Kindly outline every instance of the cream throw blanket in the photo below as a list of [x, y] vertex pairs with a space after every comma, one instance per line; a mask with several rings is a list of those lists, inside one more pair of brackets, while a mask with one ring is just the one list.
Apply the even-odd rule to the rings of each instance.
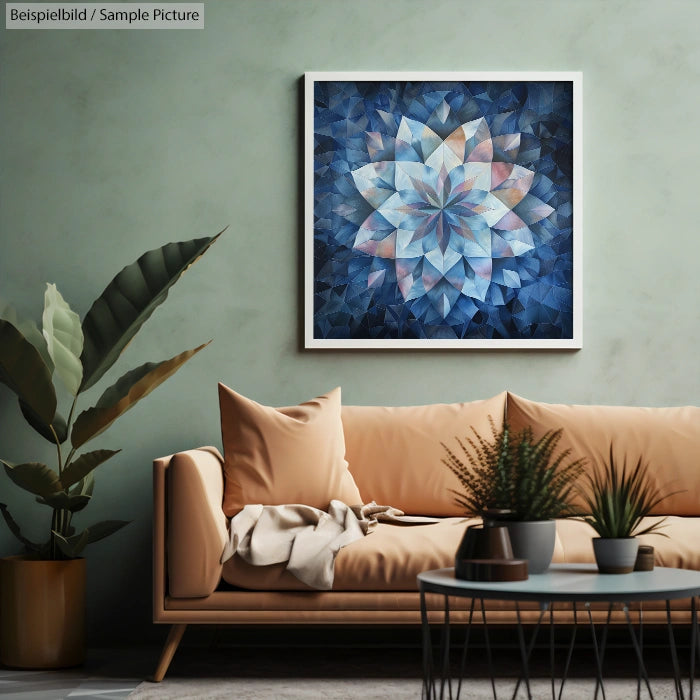
[[328, 512], [304, 505], [294, 504], [273, 506], [247, 505], [230, 521], [229, 540], [220, 559], [222, 563], [237, 554], [250, 564], [262, 566], [287, 562], [286, 569], [307, 585], [320, 590], [331, 590], [333, 583], [335, 558], [340, 548], [363, 537], [373, 529], [379, 521], [401, 524], [424, 524], [438, 522], [438, 518], [407, 516], [401, 511], [390, 506], [382, 506], [372, 502], [361, 506], [351, 507], [338, 500], [332, 500]]

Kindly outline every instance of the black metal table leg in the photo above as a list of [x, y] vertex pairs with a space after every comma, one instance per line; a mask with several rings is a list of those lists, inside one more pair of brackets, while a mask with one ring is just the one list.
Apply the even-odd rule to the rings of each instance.
[[[529, 661], [531, 648], [528, 652], [525, 644], [524, 633], [523, 633], [519, 603], [516, 602], [517, 623], [518, 637], [521, 656], [522, 672], [524, 674], [528, 700], [532, 700], [529, 678]], [[517, 684], [513, 696], [513, 700], [515, 700], [517, 693], [518, 687]], [[544, 613], [543, 609], [539, 620], [541, 620]]]
[[676, 692], [676, 698], [680, 700], [685, 700], [684, 693], [680, 676], [680, 672], [677, 651], [671, 618], [670, 600], [666, 600], [667, 624], [674, 674], [674, 680]]
[[493, 696], [494, 700], [497, 700], [497, 695], [494, 676], [491, 650], [484, 604], [484, 598], [480, 599], [482, 618], [484, 629], [484, 634], [487, 656], [487, 660], [491, 682]]
[[450, 700], [452, 700], [450, 668], [450, 629], [449, 606], [448, 596], [444, 594], [444, 607], [443, 626], [441, 647], [442, 651], [442, 668], [440, 688], [440, 700], [444, 700], [445, 685], [447, 685]]
[[473, 597], [471, 601], [468, 621], [467, 628], [465, 632], [465, 639], [462, 652], [460, 665], [459, 676], [457, 691], [457, 698], [459, 698], [461, 694], [462, 680], [463, 682], [466, 659], [468, 651], [471, 630], [475, 605], [475, 600]]
[[638, 661], [640, 671], [644, 679], [651, 700], [653, 700], [653, 696], [647, 672], [644, 663], [641, 648], [639, 644], [632, 625], [629, 614], [629, 609], [628, 604], [624, 604], [623, 609], [629, 632]]
[[428, 621], [425, 596], [425, 592], [421, 586], [420, 593], [420, 602], [423, 648], [423, 678], [422, 697], [425, 700], [435, 700], [435, 691], [433, 675], [432, 652], [432, 643]]
[[[640, 601], [639, 616], [639, 642], [640, 648], [643, 656], [643, 611], [642, 604]], [[641, 667], [638, 662], [637, 687], [637, 700], [641, 700]]]
[[576, 604], [574, 601], [572, 605], [574, 620], [574, 625], [568, 651], [563, 675], [558, 696], [558, 700], [561, 700], [563, 689], [567, 679], [574, 648], [578, 625], [577, 624], [577, 613]]
[[602, 666], [598, 646], [595, 629], [589, 602], [584, 603], [588, 613], [589, 622], [591, 630], [594, 654], [596, 662], [596, 670], [597, 676], [596, 693], [599, 684], [603, 696], [603, 700], [606, 698], [604, 685], [602, 675]]
[[[605, 625], [601, 639], [600, 657], [601, 675], [602, 678], [602, 667], [604, 663], [605, 654], [606, 650], [608, 633], [610, 624], [613, 606], [613, 603], [609, 603], [608, 612]], [[594, 695], [594, 700], [597, 700], [599, 687], [599, 682], [597, 679]]]
[[556, 700], [555, 679], [555, 639], [553, 617], [554, 604], [551, 602], [549, 609], [549, 623], [550, 633], [549, 637], [550, 653], [550, 672], [552, 696], [552, 700]]
[[[522, 656], [523, 652], [522, 651], [523, 647], [521, 644], [521, 659], [524, 659], [523, 666], [529, 668], [529, 660], [531, 656], [541, 624], [549, 604], [542, 604], [539, 617], [534, 630], [529, 644], [527, 648], [527, 652], [525, 657]], [[515, 700], [521, 683], [523, 679], [523, 673], [521, 672], [517, 682], [513, 693], [512, 700]], [[528, 683], [528, 693], [530, 692]], [[518, 615], [519, 613], [519, 607], [518, 609]], [[523, 638], [522, 637], [524, 643], [524, 636]]]
[[690, 700], [693, 700], [694, 694], [694, 683], [696, 656], [696, 653], [700, 652], [698, 649], [698, 620], [695, 597], [691, 597], [691, 643], [690, 654], [689, 685], [689, 696]]

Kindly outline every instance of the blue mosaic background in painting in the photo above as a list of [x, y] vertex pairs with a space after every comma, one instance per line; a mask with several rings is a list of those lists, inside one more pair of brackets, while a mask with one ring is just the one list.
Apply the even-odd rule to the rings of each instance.
[[365, 82], [315, 81], [314, 94], [314, 338], [334, 339], [565, 339], [573, 337], [573, 183], [572, 179], [573, 95], [571, 82], [518, 81], [470, 82]]

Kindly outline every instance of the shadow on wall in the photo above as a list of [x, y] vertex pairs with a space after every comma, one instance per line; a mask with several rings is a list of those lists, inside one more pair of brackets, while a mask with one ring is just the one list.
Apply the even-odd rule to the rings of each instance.
[[128, 532], [129, 542], [117, 550], [113, 541], [111, 547], [93, 547], [88, 558], [88, 574], [87, 644], [91, 647], [132, 645], [136, 640], [140, 644], [158, 644], [162, 642], [163, 632], [152, 623], [152, 549], [151, 514], [150, 510], [141, 515], [124, 530], [124, 537]]

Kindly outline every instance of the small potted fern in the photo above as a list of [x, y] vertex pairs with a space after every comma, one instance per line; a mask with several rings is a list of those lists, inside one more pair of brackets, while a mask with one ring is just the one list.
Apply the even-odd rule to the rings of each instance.
[[443, 443], [447, 455], [442, 462], [457, 476], [463, 491], [452, 491], [456, 501], [469, 517], [483, 516], [487, 512], [500, 511], [497, 519], [507, 525], [515, 558], [528, 559], [528, 573], [535, 574], [544, 572], [551, 562], [556, 538], [556, 518], [574, 515], [570, 501], [573, 494], [575, 482], [582, 472], [584, 460], [578, 459], [566, 462], [571, 450], [555, 453], [563, 430], [549, 431], [536, 440], [530, 425], [513, 434], [507, 422], [500, 431], [489, 416], [493, 440], [487, 440], [472, 427], [474, 438], [456, 439], [465, 459], [458, 457], [456, 453]]
[[620, 467], [614, 456], [614, 449], [611, 443], [608, 463], [602, 468], [586, 474], [584, 487], [580, 490], [588, 513], [581, 518], [594, 529], [598, 536], [593, 538], [594, 554], [600, 573], [619, 574], [633, 572], [639, 545], [637, 536], [654, 533], [665, 536], [659, 529], [663, 526], [666, 516], [650, 523], [643, 523], [643, 519], [650, 515], [655, 507], [672, 493], [659, 493], [648, 476], [648, 466], [640, 457], [634, 468], [628, 469], [625, 459]]

